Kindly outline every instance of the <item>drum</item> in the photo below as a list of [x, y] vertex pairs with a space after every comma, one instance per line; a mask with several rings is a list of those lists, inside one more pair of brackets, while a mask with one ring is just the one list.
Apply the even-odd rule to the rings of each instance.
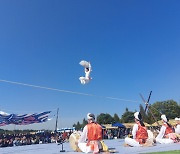
[[78, 141], [80, 137], [81, 134], [79, 134], [81, 133], [76, 131], [72, 133], [69, 138], [70, 147], [75, 151], [77, 152], [81, 152], [81, 151], [78, 146]]
[[146, 140], [145, 144], [141, 145], [147, 147], [155, 145], [153, 143], [154, 136], [152, 132], [153, 131], [147, 130], [148, 135], [148, 139]]
[[148, 134], [148, 139], [153, 141], [154, 137], [154, 136], [151, 130], [147, 130]]

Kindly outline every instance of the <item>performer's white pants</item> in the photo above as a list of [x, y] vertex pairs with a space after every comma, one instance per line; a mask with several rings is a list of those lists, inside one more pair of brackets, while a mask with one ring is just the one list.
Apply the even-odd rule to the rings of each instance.
[[80, 77], [79, 79], [81, 83], [81, 84], [85, 84], [89, 82], [89, 79], [85, 77]]
[[140, 142], [138, 142], [134, 139], [127, 137], [125, 139], [125, 143], [129, 145], [134, 147], [135, 145], [135, 147], [140, 146], [142, 146], [138, 143]]
[[162, 144], [168, 144], [173, 143], [175, 142], [171, 139], [166, 138], [160, 139], [161, 138], [156, 138], [156, 142]]
[[92, 151], [90, 146], [87, 146], [87, 143], [78, 143], [78, 146], [82, 152], [87, 153], [92, 152], [94, 151]]

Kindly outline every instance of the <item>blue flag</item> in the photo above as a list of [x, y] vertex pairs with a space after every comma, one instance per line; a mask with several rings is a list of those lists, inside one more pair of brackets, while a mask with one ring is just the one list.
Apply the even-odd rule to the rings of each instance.
[[11, 124], [20, 125], [26, 125], [35, 123], [39, 123], [46, 122], [48, 119], [48, 117], [51, 111], [47, 111], [45, 112], [30, 114], [24, 114], [20, 115], [16, 114], [2, 114], [5, 112], [1, 112], [0, 115], [0, 126], [3, 126]]

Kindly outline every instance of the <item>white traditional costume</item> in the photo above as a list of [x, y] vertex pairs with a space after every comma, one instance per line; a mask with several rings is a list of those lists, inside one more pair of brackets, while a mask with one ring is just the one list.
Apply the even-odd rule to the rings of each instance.
[[132, 134], [133, 138], [126, 137], [125, 140], [125, 144], [129, 145], [130, 146], [137, 146], [135, 147], [139, 146], [143, 146], [141, 145], [144, 144], [146, 141], [148, 137], [148, 133], [146, 129], [146, 127], [142, 126], [141, 125], [139, 121], [142, 120], [141, 117], [140, 113], [138, 112], [137, 111], [134, 115], [135, 119], [139, 120], [138, 121], [136, 124], [135, 123], [133, 127]]
[[180, 135], [180, 118], [175, 118], [175, 121], [177, 121], [177, 124], [175, 128], [175, 133], [179, 135]]
[[163, 120], [163, 124], [158, 135], [157, 134], [156, 141], [158, 143], [165, 144], [174, 143], [173, 139], [171, 139], [171, 133], [173, 136], [173, 130], [167, 123], [168, 121], [165, 115], [161, 115], [161, 119]]
[[94, 114], [90, 114], [90, 113], [87, 115], [87, 119], [91, 121], [85, 126], [78, 142], [78, 146], [82, 152], [86, 153], [93, 152], [93, 154], [95, 154], [99, 152], [102, 147], [100, 142], [102, 139], [102, 127], [98, 124], [93, 121], [95, 121], [95, 117]]
[[91, 71], [92, 71], [90, 62], [89, 62], [82, 60], [79, 64], [83, 66], [85, 71], [85, 76], [83, 77], [82, 75], [79, 79], [81, 83], [81, 84], [85, 84], [89, 83], [89, 82], [92, 78], [90, 76]]

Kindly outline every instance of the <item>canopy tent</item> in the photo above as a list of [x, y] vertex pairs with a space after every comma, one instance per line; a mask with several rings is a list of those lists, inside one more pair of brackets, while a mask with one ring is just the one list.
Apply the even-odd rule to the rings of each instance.
[[103, 125], [101, 125], [102, 129], [106, 129], [107, 128]]
[[133, 123], [123, 123], [123, 125], [127, 128], [132, 128], [134, 126], [135, 122]]
[[118, 122], [111, 125], [114, 127], [123, 128], [124, 128], [126, 127], [122, 124]]
[[71, 128], [65, 128], [57, 129], [57, 132], [71, 132], [75, 131], [75, 127]]
[[151, 125], [145, 122], [144, 121], [144, 125], [147, 127], [151, 126]]
[[[176, 121], [174, 119], [170, 119], [168, 122], [169, 124], [174, 125], [176, 124]], [[153, 126], [158, 126], [157, 122], [156, 122], [151, 125]], [[162, 120], [160, 120], [158, 121], [159, 125], [162, 125]]]
[[[135, 122], [131, 123], [123, 123], [123, 125], [127, 128], [132, 128], [134, 126]], [[144, 125], [147, 127], [151, 126], [151, 125], [145, 122], [144, 121]]]
[[[127, 128], [132, 128], [134, 126], [135, 122], [133, 123], [123, 123], [123, 125]], [[158, 126], [157, 122], [152, 123], [154, 124], [149, 124], [145, 122], [144, 123], [146, 127], [154, 126]], [[176, 123], [177, 122], [173, 119], [169, 120], [169, 122], [171, 125], [175, 125]], [[162, 120], [160, 120], [158, 121], [159, 125], [162, 125]]]
[[102, 128], [107, 129], [115, 129], [119, 128], [111, 125], [113, 124], [105, 124], [101, 125], [105, 127]]

